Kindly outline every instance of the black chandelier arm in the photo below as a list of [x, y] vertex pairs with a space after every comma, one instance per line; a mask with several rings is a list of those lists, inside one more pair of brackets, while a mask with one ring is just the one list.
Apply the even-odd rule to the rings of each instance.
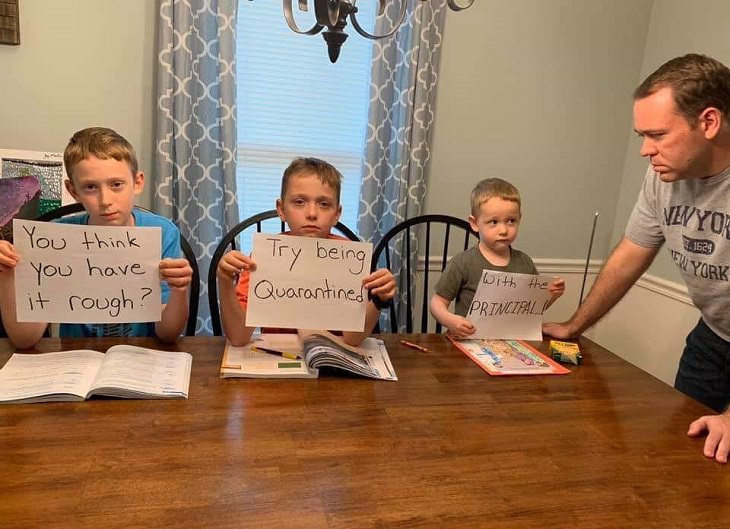
[[456, 0], [447, 0], [447, 3], [451, 10], [456, 11], [461, 11], [466, 9], [470, 7], [474, 2], [474, 0], [470, 0], [464, 5], [459, 5]]
[[[376, 40], [389, 37], [396, 33], [405, 19], [407, 11], [408, 0], [402, 0], [401, 5], [401, 9], [397, 19], [392, 28], [391, 31], [381, 35], [376, 35], [368, 33], [358, 22], [355, 12], [350, 13], [350, 21], [357, 32], [362, 36], [371, 40]], [[378, 15], [382, 15], [385, 9], [384, 0], [378, 0], [379, 4]]]
[[[322, 31], [324, 26], [316, 22], [309, 30], [301, 30], [295, 21], [293, 13], [292, 0], [283, 0], [283, 6], [284, 16], [287, 24], [291, 30], [298, 34], [307, 35], [315, 35]], [[306, 0], [298, 0], [298, 4], [301, 11], [307, 11], [307, 4]]]

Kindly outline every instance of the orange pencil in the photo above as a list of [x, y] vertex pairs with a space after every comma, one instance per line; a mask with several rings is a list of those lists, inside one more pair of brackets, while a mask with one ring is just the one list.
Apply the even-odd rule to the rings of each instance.
[[404, 340], [400, 340], [400, 343], [408, 347], [416, 349], [423, 352], [427, 352], [430, 350], [429, 349], [423, 346]]

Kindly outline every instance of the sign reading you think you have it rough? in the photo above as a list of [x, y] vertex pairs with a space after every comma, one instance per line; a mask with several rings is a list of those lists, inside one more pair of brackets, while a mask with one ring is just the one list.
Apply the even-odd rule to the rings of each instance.
[[246, 318], [246, 326], [257, 326], [303, 329], [321, 329], [363, 332], [368, 298], [367, 290], [362, 286], [362, 281], [370, 272], [372, 244], [341, 240], [258, 233], [254, 235], [252, 256], [256, 263], [256, 270], [251, 273]]
[[17, 319], [22, 322], [79, 323], [126, 323], [159, 321], [161, 317], [161, 303], [159, 265], [161, 257], [161, 229], [154, 227], [109, 227], [29, 221], [14, 219], [14, 246], [21, 257], [15, 271], [15, 290]]

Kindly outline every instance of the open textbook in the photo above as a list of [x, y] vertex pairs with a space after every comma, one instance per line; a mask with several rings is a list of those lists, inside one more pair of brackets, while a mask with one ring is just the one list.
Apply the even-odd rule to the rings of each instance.
[[126, 345], [117, 345], [108, 349], [106, 353], [90, 350], [77, 350], [38, 354], [13, 354], [0, 371], [0, 402], [17, 403], [62, 401], [81, 401], [95, 395], [142, 399], [187, 398], [192, 360], [191, 354], [184, 352], [167, 352]]
[[570, 373], [570, 370], [562, 366], [523, 341], [515, 340], [492, 340], [478, 339], [456, 340], [450, 337], [449, 338], [454, 344], [482, 369], [491, 375], [512, 375], [563, 374]]
[[341, 338], [327, 331], [300, 330], [297, 334], [263, 334], [253, 335], [251, 343], [239, 347], [227, 344], [224, 352], [220, 375], [224, 378], [235, 377], [258, 378], [318, 378], [319, 369], [324, 367], [340, 369], [367, 377], [395, 381], [397, 378], [383, 341], [372, 337], [366, 338], [359, 347], [348, 346]]

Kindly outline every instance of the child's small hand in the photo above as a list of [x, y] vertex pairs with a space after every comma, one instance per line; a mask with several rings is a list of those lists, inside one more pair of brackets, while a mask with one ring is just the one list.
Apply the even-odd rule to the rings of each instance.
[[0, 274], [13, 269], [14, 269], [20, 257], [16, 252], [14, 247], [9, 241], [0, 240]]
[[219, 279], [233, 280], [235, 278], [244, 270], [254, 271], [256, 268], [256, 263], [252, 258], [236, 250], [233, 250], [226, 253], [219, 262], [217, 269], [217, 275]]
[[565, 291], [565, 283], [564, 279], [560, 278], [556, 278], [548, 284], [548, 289], [552, 296], [552, 299], [556, 299], [563, 295]]
[[394, 298], [397, 290], [395, 279], [392, 273], [387, 268], [381, 268], [370, 274], [364, 278], [362, 283], [365, 288], [370, 291], [372, 296], [377, 296], [382, 302], [386, 302]]
[[468, 338], [475, 333], [476, 329], [470, 321], [463, 317], [456, 315], [452, 315], [452, 317], [446, 326], [448, 329], [447, 334], [456, 339], [464, 339]]
[[192, 281], [193, 270], [186, 258], [171, 259], [167, 258], [161, 261], [159, 265], [160, 276], [163, 281], [166, 281], [171, 288], [179, 290], [185, 290]]

